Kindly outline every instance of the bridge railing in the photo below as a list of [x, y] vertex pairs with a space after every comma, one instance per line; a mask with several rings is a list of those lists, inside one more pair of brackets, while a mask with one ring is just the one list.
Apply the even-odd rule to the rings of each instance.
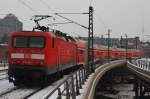
[[69, 98], [74, 99], [76, 99], [76, 96], [80, 94], [80, 90], [78, 89], [82, 89], [82, 85], [83, 85], [86, 79], [86, 72], [84, 67], [81, 68], [77, 71], [73, 73], [72, 74], [67, 76], [63, 81], [50, 92], [46, 94], [42, 97], [42, 99], [46, 99], [50, 98], [55, 99], [61, 99], [65, 97], [67, 99], [71, 99]]
[[[50, 91], [44, 95], [43, 95], [42, 99], [50, 99], [48, 98], [57, 99], [77, 99], [77, 97], [80, 93], [80, 89], [82, 89], [82, 84], [83, 86], [88, 76], [88, 74], [86, 70], [87, 68], [84, 66], [82, 67], [78, 70], [69, 75], [55, 87]], [[101, 65], [107, 63], [107, 61], [103, 62], [101, 62], [94, 65], [96, 67], [94, 68], [98, 68]]]
[[150, 71], [150, 61], [146, 60], [136, 59], [138, 60], [133, 60], [132, 63], [136, 65], [138, 67], [144, 70], [146, 70]]

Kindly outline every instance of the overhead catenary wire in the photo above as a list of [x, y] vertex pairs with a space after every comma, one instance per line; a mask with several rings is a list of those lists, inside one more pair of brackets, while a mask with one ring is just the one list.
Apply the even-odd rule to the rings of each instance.
[[52, 25], [63, 24], [67, 24], [72, 23], [74, 22], [62, 22], [60, 23], [56, 23], [48, 24], [49, 26]]
[[[37, 10], [33, 8], [33, 5], [32, 7], [30, 3], [29, 5], [27, 1], [27, 3], [23, 0], [16, 0], [19, 2], [23, 5], [25, 6], [32, 11], [36, 13], [39, 13], [39, 11], [37, 11]], [[55, 15], [56, 15], [54, 10], [53, 10], [49, 4], [48, 4], [43, 0], [38, 0], [43, 4], [49, 9], [55, 13], [51, 13]], [[87, 29], [89, 28], [85, 26], [78, 23], [74, 21], [70, 21], [69, 23], [74, 23], [81, 26], [82, 27], [86, 29]], [[93, 1], [94, 0], [91, 0], [91, 4]], [[84, 14], [88, 14], [86, 13], [81, 13]], [[75, 14], [77, 14], [76, 12]], [[80, 12], [79, 14], [81, 14]], [[58, 15], [57, 14], [57, 16], [58, 16]], [[62, 22], [62, 24], [63, 24], [63, 23]]]
[[58, 13], [61, 14], [90, 14], [88, 13]]
[[63, 16], [58, 13], [55, 13], [56, 15], [60, 17], [73, 23], [82, 27], [83, 28], [87, 29], [89, 28], [85, 26], [80, 24], [79, 23], [72, 20]]
[[106, 30], [110, 29], [103, 20], [101, 16], [95, 12], [94, 11], [95, 15], [95, 19], [96, 18], [101, 22], [105, 29], [108, 29]]
[[91, 6], [94, 0], [90, 0], [90, 6]]
[[16, 0], [19, 2], [23, 5], [25, 6], [32, 11], [36, 13], [41, 13], [39, 12], [30, 6], [22, 0]]
[[[88, 14], [88, 13], [54, 13], [54, 15], [56, 15], [62, 18], [68, 20], [70, 22], [56, 23], [56, 24], [66, 24], [67, 23], [68, 24], [68, 23], [73, 23], [76, 24], [86, 29], [88, 29], [89, 28], [65, 17], [60, 15], [60, 14]], [[53, 12], [56, 12], [48, 4], [44, 2], [44, 0], [38, 0], [43, 3], [43, 4], [46, 5], [50, 10], [52, 10]], [[54, 23], [55, 24], [55, 23]], [[49, 25], [50, 25], [50, 24]]]
[[50, 5], [49, 5], [43, 0], [39, 0], [40, 2], [44, 4], [47, 8], [55, 13], [55, 12]]

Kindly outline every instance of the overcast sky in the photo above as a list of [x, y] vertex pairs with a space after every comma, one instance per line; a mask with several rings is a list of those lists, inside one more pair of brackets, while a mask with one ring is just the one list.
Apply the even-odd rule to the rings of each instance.
[[[125, 36], [126, 33], [129, 37], [140, 36], [142, 40], [144, 36], [145, 40], [146, 39], [150, 39], [150, 35], [148, 38], [148, 36], [146, 37], [145, 35], [150, 34], [150, 0], [92, 0], [93, 1], [91, 4], [94, 8], [94, 34], [97, 36], [101, 36], [103, 33], [104, 35], [107, 33], [107, 29], [109, 28], [113, 31], [111, 31], [111, 36], [116, 37], [120, 37], [121, 35]], [[34, 25], [34, 24], [30, 19], [33, 15], [38, 14], [49, 14], [57, 18], [54, 21], [52, 18], [48, 20], [44, 20], [48, 23], [62, 22], [66, 21], [54, 15], [53, 13], [60, 12], [88, 12], [88, 6], [90, 5], [91, 0], [6, 0], [1, 0], [0, 5], [0, 16], [3, 17], [4, 15], [8, 13], [12, 13], [16, 15], [24, 24], [24, 29], [27, 30], [31, 30], [31, 29]], [[53, 28], [58, 29], [71, 34], [72, 35], [87, 36], [87, 30], [84, 29], [76, 25], [72, 24], [68, 24], [66, 25], [62, 25], [54, 26], [50, 27]], [[65, 16], [74, 20], [80, 23], [81, 24], [88, 26], [88, 16], [86, 15], [65, 15]], [[144, 27], [144, 33], [142, 36], [142, 31]]]

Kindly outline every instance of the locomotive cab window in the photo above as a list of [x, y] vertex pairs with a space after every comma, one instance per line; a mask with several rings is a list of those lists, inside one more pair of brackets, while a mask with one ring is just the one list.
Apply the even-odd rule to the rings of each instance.
[[45, 44], [44, 37], [30, 37], [30, 39], [29, 43], [30, 41], [29, 46], [31, 48], [43, 48]]
[[44, 48], [45, 44], [45, 38], [43, 37], [25, 37], [17, 36], [19, 37], [14, 37], [13, 40], [13, 47], [18, 48]]
[[28, 37], [14, 37], [13, 40], [13, 46], [19, 48], [27, 48], [28, 46]]

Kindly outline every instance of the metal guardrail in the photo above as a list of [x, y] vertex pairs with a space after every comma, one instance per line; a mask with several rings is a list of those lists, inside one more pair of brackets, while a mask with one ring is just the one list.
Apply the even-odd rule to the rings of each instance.
[[138, 67], [144, 70], [150, 71], [150, 61], [137, 59], [138, 60], [132, 60], [132, 63], [136, 65]]
[[71, 99], [69, 98], [74, 99], [76, 99], [76, 96], [80, 94], [80, 90], [78, 89], [82, 89], [82, 85], [83, 85], [86, 79], [86, 72], [84, 67], [81, 68], [77, 71], [73, 73], [67, 77], [57, 86], [50, 92], [46, 94], [41, 98], [43, 99], [47, 99], [51, 97], [56, 91], [57, 93], [56, 99], [62, 99], [62, 97], [66, 97], [66, 99]]
[[[84, 83], [89, 75], [89, 73], [87, 73], [86, 68], [84, 65], [83, 67], [82, 67], [78, 70], [67, 76], [62, 82], [49, 92], [45, 94], [42, 98], [42, 99], [46, 99], [50, 98], [55, 99], [61, 99], [65, 97], [65, 99], [76, 99], [77, 97], [80, 93], [80, 89], [82, 89], [82, 85], [84, 85]], [[94, 68], [98, 68], [101, 65], [106, 63], [108, 61], [101, 63], [93, 65], [96, 67]], [[52, 96], [55, 94], [55, 97]], [[57, 97], [56, 95], [57, 92]], [[63, 89], [62, 87], [63, 85]]]

